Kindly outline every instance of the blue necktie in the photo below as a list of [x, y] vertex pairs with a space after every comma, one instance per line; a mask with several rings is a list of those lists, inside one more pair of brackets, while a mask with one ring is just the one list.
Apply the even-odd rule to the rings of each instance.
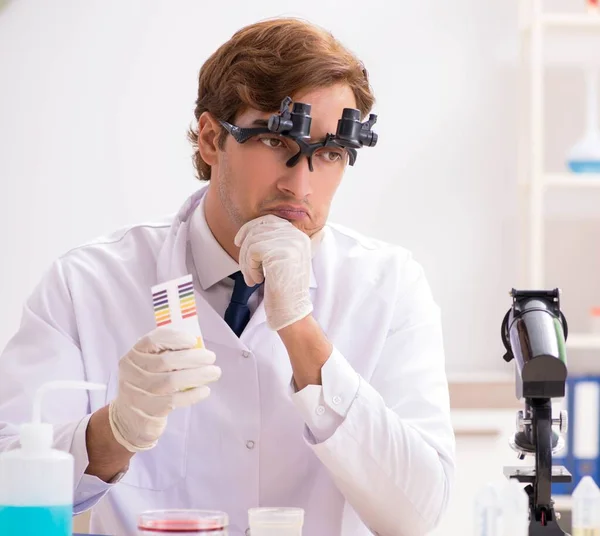
[[234, 333], [239, 337], [248, 323], [250, 318], [250, 310], [247, 304], [250, 297], [261, 285], [256, 285], [252, 287], [246, 286], [242, 272], [240, 271], [228, 276], [235, 281], [231, 301], [225, 313], [224, 318], [226, 322], [231, 328]]

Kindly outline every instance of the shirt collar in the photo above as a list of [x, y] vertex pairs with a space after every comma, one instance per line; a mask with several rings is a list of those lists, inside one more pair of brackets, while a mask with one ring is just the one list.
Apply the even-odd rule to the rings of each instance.
[[197, 272], [198, 279], [203, 290], [206, 290], [215, 284], [226, 278], [230, 275], [240, 270], [239, 264], [223, 249], [214, 236], [207, 223], [205, 215], [205, 202], [206, 196], [203, 196], [200, 201], [190, 220], [190, 224], [192, 247], [192, 253]]

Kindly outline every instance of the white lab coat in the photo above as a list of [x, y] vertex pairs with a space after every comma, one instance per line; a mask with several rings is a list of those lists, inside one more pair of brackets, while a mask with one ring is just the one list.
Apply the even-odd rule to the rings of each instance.
[[42, 417], [55, 425], [55, 446], [75, 455], [75, 512], [93, 507], [91, 532], [122, 536], [136, 534], [136, 513], [155, 508], [201, 508], [228, 511], [231, 536], [243, 535], [247, 528], [247, 509], [256, 506], [300, 506], [306, 510], [304, 534], [308, 536], [414, 536], [424, 534], [436, 524], [447, 503], [454, 465], [454, 436], [451, 428], [439, 313], [421, 268], [406, 250], [362, 237], [330, 224], [313, 263], [313, 314], [334, 346], [336, 380], [322, 387], [327, 404], [345, 390], [344, 382], [360, 380], [358, 391], [341, 425], [329, 439], [317, 444], [290, 398], [291, 365], [281, 340], [266, 324], [264, 306], [261, 302], [239, 340], [202, 297], [196, 294], [198, 316], [207, 347], [214, 350], [223, 373], [208, 399], [190, 408], [177, 409], [169, 416], [167, 428], [155, 449], [135, 455], [126, 474], [114, 485], [84, 474], [87, 463], [85, 432], [90, 413], [104, 406], [116, 395], [118, 362], [139, 337], [155, 328], [150, 286], [187, 274], [189, 218], [204, 190], [191, 197], [175, 217], [159, 223], [134, 226], [67, 253], [55, 262], [25, 305], [21, 326], [0, 357], [0, 451], [16, 446], [17, 425], [29, 419], [33, 392], [44, 382], [57, 379], [81, 379], [108, 384], [107, 392], [56, 392], [48, 395]]

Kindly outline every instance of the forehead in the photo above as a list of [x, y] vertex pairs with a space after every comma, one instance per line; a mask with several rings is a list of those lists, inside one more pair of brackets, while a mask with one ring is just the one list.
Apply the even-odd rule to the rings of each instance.
[[[343, 108], [356, 108], [356, 100], [350, 87], [344, 84], [337, 84], [327, 87], [297, 92], [291, 96], [294, 102], [301, 102], [311, 105], [311, 138], [316, 139], [324, 138], [327, 133], [336, 133], [337, 123], [342, 116]], [[253, 121], [259, 119], [268, 119], [273, 112], [264, 112], [253, 109], [248, 109], [239, 116], [244, 120], [244, 125], [248, 125]]]

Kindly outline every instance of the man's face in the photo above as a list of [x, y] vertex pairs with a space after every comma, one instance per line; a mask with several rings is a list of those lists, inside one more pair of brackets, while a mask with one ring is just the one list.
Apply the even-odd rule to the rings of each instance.
[[[256, 136], [241, 144], [228, 134], [223, 150], [217, 154], [217, 164], [212, 167], [211, 187], [217, 190], [220, 201], [232, 225], [238, 228], [247, 222], [265, 214], [274, 214], [290, 221], [298, 228], [310, 236], [322, 228], [326, 222], [332, 200], [348, 163], [347, 154], [342, 148], [322, 148], [313, 155], [313, 173], [309, 170], [307, 158], [303, 155], [295, 166], [287, 167], [286, 162], [299, 151], [299, 147], [293, 140], [270, 133]], [[344, 108], [356, 108], [356, 102], [352, 91], [347, 85], [336, 85], [291, 95], [293, 101], [311, 104], [311, 143], [323, 140], [327, 133], [335, 133]], [[235, 118], [235, 124], [240, 127], [250, 127], [263, 126], [272, 114], [248, 109]]]

